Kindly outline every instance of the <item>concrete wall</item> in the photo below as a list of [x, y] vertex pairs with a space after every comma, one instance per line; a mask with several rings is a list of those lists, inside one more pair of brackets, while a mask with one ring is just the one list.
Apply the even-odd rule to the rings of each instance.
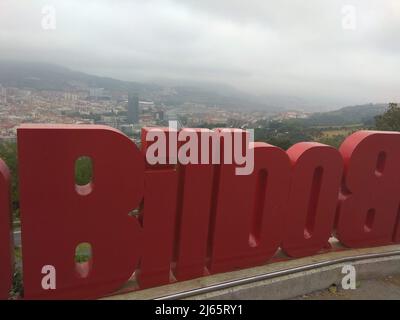
[[[371, 279], [400, 273], [400, 244], [382, 247], [354, 250], [337, 251], [306, 258], [274, 263], [259, 267], [205, 277], [184, 282], [134, 292], [118, 294], [104, 299], [159, 299], [176, 298], [175, 294], [185, 294], [177, 298], [190, 299], [289, 299], [319, 290], [325, 289], [334, 284], [340, 285], [343, 277], [342, 271], [343, 265], [350, 264], [355, 267], [357, 274], [357, 280]], [[315, 268], [311, 270], [297, 272], [241, 285], [237, 285], [212, 291], [207, 293], [196, 291], [216, 287], [221, 284], [226, 285], [230, 282], [251, 277], [266, 276], [282, 271], [306, 266], [317, 263], [329, 263], [339, 259], [351, 259], [355, 256], [364, 257], [364, 260], [336, 263], [332, 265]], [[376, 257], [365, 259], [366, 255], [382, 255], [387, 255], [380, 258]]]

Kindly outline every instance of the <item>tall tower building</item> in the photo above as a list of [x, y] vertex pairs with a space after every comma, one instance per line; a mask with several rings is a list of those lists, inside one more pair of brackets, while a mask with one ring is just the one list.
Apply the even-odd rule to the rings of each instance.
[[7, 89], [0, 84], [0, 103], [5, 104], [7, 103]]
[[139, 100], [137, 96], [130, 94], [128, 98], [128, 123], [133, 124], [135, 124], [139, 122]]

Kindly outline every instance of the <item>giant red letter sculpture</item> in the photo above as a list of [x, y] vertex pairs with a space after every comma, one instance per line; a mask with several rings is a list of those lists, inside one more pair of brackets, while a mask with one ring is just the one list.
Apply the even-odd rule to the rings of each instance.
[[10, 174], [8, 168], [4, 162], [0, 159], [0, 299], [7, 299], [12, 285], [12, 280], [14, 264], [13, 256], [14, 257], [13, 239], [11, 225], [11, 212], [10, 207], [11, 203], [10, 194]]
[[[235, 129], [182, 129], [144, 128], [142, 132], [142, 152], [125, 136], [112, 128], [100, 126], [57, 126], [31, 125], [18, 128], [18, 147], [24, 283], [25, 299], [96, 298], [114, 292], [128, 281], [134, 273], [141, 289], [169, 283], [174, 278], [179, 281], [216, 273], [263, 264], [273, 257], [280, 246], [290, 257], [302, 257], [317, 253], [326, 246], [333, 232], [342, 244], [353, 248], [400, 243], [400, 133], [360, 131], [347, 138], [338, 151], [331, 147], [317, 143], [299, 143], [286, 151], [265, 143], [248, 143], [249, 132]], [[0, 298], [7, 298], [11, 283], [13, 262], [10, 220], [10, 178], [6, 165], [0, 160]], [[75, 183], [75, 161], [83, 156], [90, 157], [93, 165], [93, 180], [83, 187]], [[91, 259], [83, 264], [75, 263], [75, 250], [82, 243], [90, 243], [92, 250]], [[131, 212], [140, 206], [136, 216]], [[252, 153], [249, 159], [243, 151]]]
[[[18, 147], [20, 166], [20, 192], [22, 228], [23, 263], [25, 298], [31, 299], [86, 298], [98, 297], [113, 292], [125, 283], [131, 277], [139, 261], [141, 245], [141, 229], [136, 217], [131, 217], [127, 214], [138, 206], [143, 197], [144, 187], [144, 161], [141, 153], [129, 138], [110, 128], [101, 126], [38, 126], [22, 126], [18, 131]], [[83, 156], [91, 157], [93, 165], [93, 178], [91, 184], [77, 187], [74, 176], [75, 160]], [[90, 243], [92, 247], [92, 258], [89, 264], [89, 270], [83, 274], [78, 272], [74, 258], [76, 247], [81, 243]]]
[[[218, 133], [205, 129], [183, 129], [180, 135], [196, 138], [198, 147], [196, 159], [198, 164], [191, 164], [179, 165], [180, 183], [180, 192], [177, 231], [177, 247], [175, 252], [176, 262], [175, 275], [178, 280], [184, 280], [203, 276], [205, 273], [205, 267], [208, 249], [207, 250], [208, 238], [213, 182], [213, 175], [214, 171], [211, 162], [213, 155], [210, 151], [208, 155], [202, 154], [201, 145], [205, 142], [207, 146], [212, 145], [212, 141], [206, 138]], [[200, 164], [202, 156], [208, 158], [208, 163]], [[202, 137], [206, 141], [201, 141]]]
[[392, 132], [359, 131], [347, 138], [339, 149], [344, 159], [345, 169], [345, 178], [340, 199], [340, 207], [337, 225], [337, 236], [342, 244], [354, 248], [390, 244], [393, 239], [393, 234], [398, 214], [400, 199], [400, 172], [399, 168], [400, 160], [400, 133]]
[[[140, 217], [144, 231], [143, 242], [141, 243], [143, 254], [141, 259], [137, 277], [140, 288], [143, 288], [166, 284], [170, 283], [171, 264], [173, 257], [175, 234], [177, 193], [178, 189], [178, 175], [174, 166], [168, 163], [175, 162], [176, 152], [172, 157], [172, 161], [168, 153], [169, 139], [164, 144], [164, 151], [158, 150], [159, 154], [163, 159], [164, 164], [151, 165], [146, 161], [144, 204]], [[152, 133], [156, 136], [159, 133], [168, 137], [177, 134], [176, 130], [153, 128], [142, 128], [142, 152], [145, 157], [148, 149], [156, 139], [147, 139]]]
[[282, 239], [283, 222], [282, 207], [287, 198], [290, 179], [290, 165], [288, 156], [283, 150], [277, 147], [263, 143], [254, 143], [249, 147], [254, 148], [254, 170], [252, 174], [240, 176], [235, 174], [236, 164], [221, 164], [216, 183], [217, 196], [212, 219], [211, 252], [209, 267], [212, 273], [223, 272], [264, 263], [275, 254], [278, 249]]
[[339, 152], [335, 148], [317, 143], [299, 143], [290, 148], [287, 152], [292, 162], [292, 179], [288, 202], [286, 206], [284, 238], [282, 246], [283, 250], [290, 256], [295, 257], [301, 257], [311, 255], [316, 253], [326, 246], [332, 233], [340, 185], [342, 174], [343, 162]]

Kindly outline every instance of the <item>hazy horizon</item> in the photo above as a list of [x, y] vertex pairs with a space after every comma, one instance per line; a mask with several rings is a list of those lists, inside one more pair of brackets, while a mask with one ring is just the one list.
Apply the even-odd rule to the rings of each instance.
[[400, 77], [396, 74], [400, 67], [400, 44], [397, 36], [400, 31], [400, 3], [395, 0], [355, 0], [350, 2], [339, 0], [325, 2], [314, 0], [284, 0], [279, 2], [254, 0], [244, 3], [238, 0], [201, 1], [187, 0], [99, 0], [95, 1], [59, 0], [55, 1], [35, 0], [0, 0], [0, 59], [49, 63], [96, 75], [130, 81], [157, 83], [205, 83], [225, 85], [256, 95], [277, 95], [298, 97], [314, 103], [329, 106], [341, 106], [371, 102], [400, 101]]

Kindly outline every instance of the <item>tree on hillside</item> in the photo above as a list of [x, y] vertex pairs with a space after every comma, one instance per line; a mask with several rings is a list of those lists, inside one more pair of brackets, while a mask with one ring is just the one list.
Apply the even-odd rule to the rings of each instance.
[[386, 112], [383, 114], [376, 117], [375, 118], [375, 123], [376, 127], [378, 130], [387, 131], [400, 131], [400, 106], [396, 103], [390, 103], [388, 108]]
[[18, 193], [17, 162], [17, 147], [15, 142], [5, 142], [0, 144], [0, 157], [7, 165], [10, 171], [11, 175], [11, 189], [12, 205], [14, 216], [17, 217], [19, 216], [19, 199]]

